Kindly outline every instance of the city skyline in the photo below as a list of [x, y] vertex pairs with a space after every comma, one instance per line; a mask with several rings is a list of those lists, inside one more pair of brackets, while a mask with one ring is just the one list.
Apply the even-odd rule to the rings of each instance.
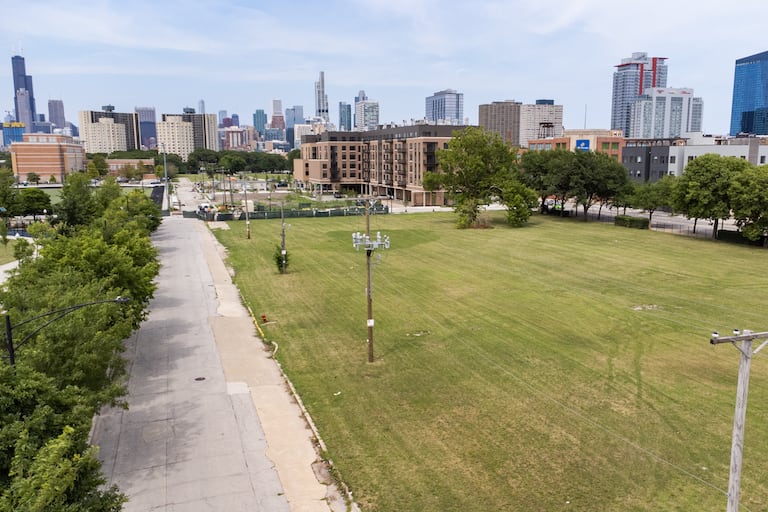
[[704, 103], [703, 131], [726, 135], [729, 130], [735, 60], [767, 50], [760, 22], [768, 12], [768, 5], [754, 1], [738, 11], [724, 8], [721, 3], [701, 1], [692, 8], [674, 4], [639, 13], [637, 7], [617, 5], [606, 0], [585, 0], [577, 3], [561, 0], [544, 5], [526, 1], [506, 2], [483, 0], [473, 3], [429, 0], [334, 0], [322, 3], [301, 1], [250, 8], [250, 2], [167, 2], [157, 5], [140, 0], [129, 6], [109, 1], [65, 4], [44, 0], [7, 5], [0, 23], [0, 38], [6, 51], [6, 64], [0, 67], [0, 115], [14, 108], [10, 57], [20, 55], [26, 59], [26, 73], [34, 78], [37, 106], [52, 99], [63, 100], [67, 121], [76, 122], [79, 110], [98, 110], [110, 103], [120, 112], [132, 112], [136, 106], [154, 106], [157, 114], [178, 113], [204, 99], [210, 111], [224, 110], [249, 120], [259, 108], [268, 112], [273, 98], [314, 112], [314, 84], [323, 71], [331, 121], [338, 120], [338, 102], [351, 103], [361, 88], [379, 102], [381, 124], [425, 118], [424, 100], [438, 90], [453, 89], [464, 94], [464, 116], [477, 125], [479, 105], [512, 99], [526, 104], [548, 98], [563, 106], [565, 128], [609, 128], [614, 66], [634, 51], [667, 58], [670, 85], [693, 88]]

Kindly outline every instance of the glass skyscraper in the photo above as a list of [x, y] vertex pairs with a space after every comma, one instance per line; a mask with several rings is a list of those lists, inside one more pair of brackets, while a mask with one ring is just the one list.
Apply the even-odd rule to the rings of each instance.
[[730, 135], [734, 136], [743, 133], [759, 135], [768, 135], [768, 51], [739, 59], [735, 63], [734, 86], [733, 92], [730, 131]]
[[425, 116], [427, 121], [435, 123], [460, 124], [463, 122], [463, 94], [451, 89], [435, 92], [434, 95], [427, 97], [425, 103]]
[[647, 52], [634, 52], [630, 58], [622, 59], [613, 75], [611, 121], [611, 130], [621, 129], [625, 136], [629, 136], [632, 122], [631, 117], [632, 106], [648, 89], [657, 88], [666, 88], [668, 68], [663, 57], [648, 57]]

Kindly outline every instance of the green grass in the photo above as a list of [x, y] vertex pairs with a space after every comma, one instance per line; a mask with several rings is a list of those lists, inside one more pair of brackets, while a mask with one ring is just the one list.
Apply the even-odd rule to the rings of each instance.
[[6, 264], [11, 262], [15, 260], [14, 253], [14, 242], [11, 237], [7, 237], [9, 238], [8, 244], [4, 244], [0, 243], [0, 265]]
[[[725, 506], [739, 353], [730, 345], [709, 346], [710, 331], [728, 332], [734, 327], [768, 330], [766, 250], [602, 224], [536, 217], [523, 229], [506, 228], [500, 214], [491, 218], [492, 229], [455, 230], [453, 213], [373, 216], [371, 229], [390, 235], [392, 249], [376, 251], [373, 284], [376, 363], [366, 363], [365, 254], [352, 249], [351, 232], [365, 230], [363, 217], [291, 219], [286, 239], [291, 261], [288, 275], [279, 275], [273, 261], [274, 246], [280, 241], [280, 221], [251, 221], [252, 239], [245, 240], [245, 223], [231, 223], [232, 229], [215, 233], [228, 248], [236, 282], [256, 315], [265, 314], [272, 323], [264, 326], [267, 339], [280, 343], [277, 355], [311, 413], [341, 475], [366, 511], [495, 511], [499, 510], [660, 511], [720, 510]], [[740, 502], [743, 510], [762, 510], [768, 499], [768, 359], [762, 355], [753, 360]]]

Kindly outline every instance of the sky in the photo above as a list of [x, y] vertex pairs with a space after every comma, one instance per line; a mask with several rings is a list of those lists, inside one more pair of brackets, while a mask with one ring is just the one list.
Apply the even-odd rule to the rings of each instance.
[[746, 0], [738, 4], [709, 0], [690, 2], [655, 3], [606, 0], [287, 0], [268, 2], [249, 0], [78, 0], [70, 3], [57, 0], [0, 0], [0, 46], [6, 55], [0, 67], [0, 119], [13, 108], [12, 55], [22, 55], [33, 81], [38, 113], [47, 113], [48, 99], [63, 99], [67, 120], [77, 123], [78, 110], [99, 110], [110, 103], [119, 112], [132, 112], [135, 107], [155, 107], [158, 117], [164, 113], [177, 114], [204, 99], [206, 113], [238, 114], [241, 124], [252, 124], [253, 111], [261, 108], [271, 115], [273, 98], [282, 100], [283, 108], [302, 104], [306, 116], [315, 114], [314, 84], [323, 70], [332, 123], [338, 124], [338, 102], [353, 103], [359, 89], [379, 103], [381, 124], [425, 118], [425, 97], [448, 88], [464, 93], [464, 115], [472, 125], [478, 123], [478, 105], [505, 100], [533, 103], [538, 99], [551, 99], [563, 106], [565, 129], [610, 128], [611, 90], [614, 67], [634, 52], [668, 58], [668, 87], [689, 87], [704, 101], [703, 126], [705, 133], [728, 134], [735, 59], [768, 50], [765, 27], [768, 19], [768, 1]]

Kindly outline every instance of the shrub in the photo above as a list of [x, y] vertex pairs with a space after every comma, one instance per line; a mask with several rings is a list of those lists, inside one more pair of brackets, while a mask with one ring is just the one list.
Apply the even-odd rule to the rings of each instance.
[[619, 226], [641, 229], [649, 229], [650, 222], [649, 219], [642, 217], [636, 217], [624, 215], [617, 215], [614, 220], [614, 225]]

